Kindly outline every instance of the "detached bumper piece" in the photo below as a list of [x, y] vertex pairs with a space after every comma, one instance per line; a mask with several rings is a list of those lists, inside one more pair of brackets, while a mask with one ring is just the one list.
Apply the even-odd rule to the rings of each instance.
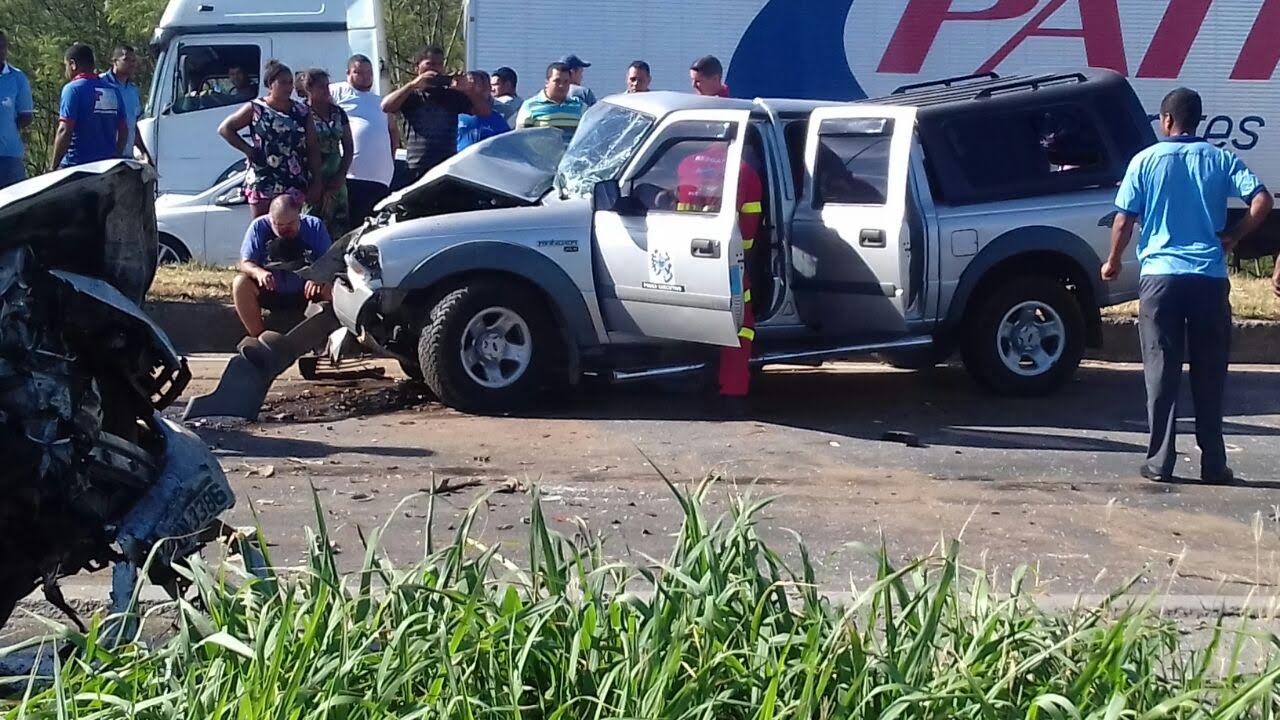
[[322, 345], [331, 334], [341, 326], [329, 303], [312, 306], [319, 309], [285, 334], [269, 331], [256, 338], [246, 338], [239, 344], [239, 353], [231, 358], [214, 392], [192, 398], [184, 411], [183, 420], [205, 417], [237, 417], [252, 421], [257, 419], [266, 396], [275, 379], [307, 353]]

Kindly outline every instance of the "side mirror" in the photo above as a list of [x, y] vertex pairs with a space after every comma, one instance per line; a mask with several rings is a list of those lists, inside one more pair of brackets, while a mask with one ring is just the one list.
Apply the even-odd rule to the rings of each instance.
[[634, 197], [623, 194], [620, 184], [617, 180], [605, 180], [597, 183], [593, 189], [593, 206], [595, 210], [614, 212], [623, 216], [641, 216], [645, 214], [646, 210], [645, 206]]
[[242, 186], [237, 185], [215, 199], [215, 205], [223, 207], [228, 207], [247, 204], [247, 200], [244, 195]]
[[621, 198], [621, 189], [617, 180], [607, 180], [596, 183], [593, 189], [593, 205], [595, 210], [600, 211], [614, 211], [616, 208]]

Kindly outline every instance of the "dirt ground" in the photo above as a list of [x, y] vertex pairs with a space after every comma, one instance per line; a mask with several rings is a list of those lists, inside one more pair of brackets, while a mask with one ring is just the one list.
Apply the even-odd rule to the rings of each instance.
[[[1246, 481], [1236, 486], [1205, 486], [1190, 480], [1158, 485], [1136, 476], [1146, 443], [1141, 367], [1089, 362], [1068, 389], [1052, 398], [1017, 400], [984, 396], [958, 368], [913, 374], [870, 364], [771, 369], [755, 382], [752, 419], [726, 422], [709, 418], [697, 396], [664, 386], [585, 387], [553, 401], [541, 412], [521, 417], [473, 417], [443, 407], [387, 363], [375, 366], [385, 377], [305, 382], [291, 372], [276, 384], [257, 423], [202, 419], [193, 426], [217, 454], [239, 498], [227, 521], [244, 527], [262, 521], [276, 565], [299, 566], [316, 520], [311, 488], [318, 494], [344, 569], [356, 569], [364, 555], [360, 532], [384, 525], [383, 548], [393, 559], [409, 563], [423, 557], [429, 492], [436, 491], [432, 533], [437, 543], [452, 539], [467, 508], [481, 504], [473, 537], [519, 564], [526, 556], [529, 511], [536, 486], [552, 529], [569, 535], [584, 526], [605, 538], [608, 553], [638, 565], [667, 555], [682, 515], [663, 477], [689, 489], [711, 474], [716, 478], [705, 508], [715, 518], [745, 499], [772, 500], [759, 517], [758, 530], [789, 562], [799, 563], [798, 538], [806, 543], [824, 591], [838, 594], [866, 586], [874, 570], [870, 554], [883, 543], [899, 562], [928, 553], [954, 537], [962, 541], [966, 563], [992, 572], [998, 589], [1019, 565], [1029, 565], [1045, 603], [1063, 605], [1113, 591], [1138, 576], [1133, 594], [1158, 596], [1162, 608], [1201, 623], [1224, 605], [1248, 603], [1265, 617], [1280, 617], [1280, 368], [1234, 367], [1228, 394], [1228, 444], [1233, 467]], [[88, 612], [107, 597], [109, 573], [67, 579], [62, 585], [73, 604]], [[227, 358], [198, 355], [188, 396], [212, 389]], [[0, 641], [40, 631], [34, 620], [14, 619]], [[1198, 477], [1193, 439], [1188, 435], [1180, 477]], [[153, 587], [143, 597], [163, 598]], [[168, 411], [179, 417], [184, 401]]]
[[[579, 520], [606, 536], [615, 552], [638, 562], [665, 554], [681, 518], [662, 476], [689, 486], [712, 474], [721, 478], [709, 496], [709, 513], [724, 513], [734, 497], [773, 498], [760, 520], [762, 533], [796, 559], [796, 531], [808, 543], [823, 583], [835, 591], [864, 583], [871, 570], [864, 548], [884, 542], [899, 559], [925, 553], [945, 539], [962, 538], [969, 561], [1005, 576], [1022, 563], [1036, 568], [1047, 592], [1059, 594], [1106, 592], [1141, 573], [1140, 587], [1186, 594], [1273, 594], [1280, 577], [1280, 461], [1280, 372], [1256, 367], [1236, 369], [1230, 388], [1228, 438], [1234, 467], [1247, 484], [1212, 488], [1190, 481], [1158, 485], [1136, 477], [1145, 442], [1141, 372], [1136, 366], [1089, 364], [1064, 394], [1027, 401], [981, 395], [958, 369], [908, 374], [873, 365], [770, 370], [756, 383], [753, 419], [726, 423], [708, 418], [696, 396], [657, 386], [582, 389], [527, 417], [478, 417], [447, 410], [386, 366], [386, 378], [307, 383], [290, 376], [276, 386], [257, 424], [199, 420], [196, 430], [215, 448], [240, 498], [231, 520], [250, 525], [252, 503], [275, 544], [277, 563], [298, 563], [305, 545], [303, 528], [314, 523], [310, 487], [318, 491], [339, 546], [353, 565], [362, 555], [357, 529], [390, 523], [385, 543], [392, 557], [421, 557], [428, 492], [438, 489], [434, 536], [448, 536], [471, 504], [484, 501], [478, 535], [518, 559], [523, 555], [531, 487], [537, 486], [555, 528], [572, 533]], [[220, 362], [197, 359], [195, 393], [210, 387]], [[1193, 438], [1186, 438], [1183, 476], [1197, 478]]]

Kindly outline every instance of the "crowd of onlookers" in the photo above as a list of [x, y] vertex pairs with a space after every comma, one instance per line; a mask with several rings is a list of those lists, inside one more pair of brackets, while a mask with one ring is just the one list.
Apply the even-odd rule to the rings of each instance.
[[[111, 55], [109, 71], [98, 75], [94, 50], [84, 43], [75, 43], [66, 50], [64, 60], [68, 81], [60, 91], [59, 120], [55, 136], [51, 169], [55, 169], [120, 157], [132, 157], [135, 146], [149, 160], [146, 149], [136, 134], [136, 126], [142, 112], [141, 94], [134, 80], [138, 67], [138, 59], [134, 48], [126, 45], [117, 46]], [[33, 97], [29, 80], [23, 72], [8, 63], [8, 37], [0, 30], [0, 189], [26, 179], [25, 148], [20, 132], [32, 123], [34, 112]]]
[[[492, 71], [445, 72], [445, 52], [438, 46], [426, 46], [413, 59], [414, 79], [382, 97], [373, 92], [375, 68], [363, 54], [349, 58], [345, 77], [333, 83], [325, 69], [293, 69], [274, 59], [267, 63], [255, 84], [247, 67], [227, 67], [235, 99], [217, 98], [219, 105], [243, 102], [218, 128], [223, 139], [246, 157], [245, 196], [255, 218], [266, 215], [274, 198], [286, 194], [307, 214], [320, 218], [334, 238], [370, 215], [374, 206], [388, 194], [397, 176], [395, 158], [403, 136], [408, 172], [401, 182], [412, 182], [449, 157], [475, 143], [515, 128], [554, 127], [571, 139], [584, 113], [598, 99], [583, 79], [589, 63], [572, 54], [548, 65], [542, 89], [528, 98], [520, 97], [516, 72], [507, 66]], [[144, 109], [136, 79], [139, 63], [135, 49], [124, 44], [113, 49], [108, 71], [98, 75], [94, 50], [78, 42], [65, 51], [66, 83], [62, 90], [51, 170], [118, 157], [151, 157], [136, 128]], [[19, 182], [26, 177], [22, 131], [31, 123], [34, 109], [30, 84], [24, 72], [7, 64], [8, 38], [0, 31], [0, 188]], [[694, 62], [690, 71], [693, 89], [703, 95], [727, 95], [719, 60], [709, 55]], [[627, 68], [625, 92], [648, 92], [652, 79], [649, 64], [636, 60]], [[180, 102], [198, 104], [212, 101], [194, 92]]]
[[[308, 255], [362, 222], [390, 192], [397, 178], [395, 158], [403, 137], [408, 170], [401, 183], [412, 183], [447, 158], [475, 143], [516, 128], [545, 127], [560, 129], [566, 141], [572, 138], [584, 114], [598, 100], [583, 78], [591, 64], [572, 54], [548, 65], [542, 89], [525, 99], [519, 94], [517, 73], [508, 67], [448, 74], [442, 47], [426, 46], [415, 55], [413, 80], [381, 97], [374, 92], [374, 68], [368, 56], [354, 55], [347, 62], [345, 77], [335, 82], [323, 68], [293, 69], [274, 59], [265, 64], [255, 85], [248, 67], [227, 66], [231, 89], [214, 98], [196, 91], [179, 101], [197, 107], [241, 104], [218, 128], [219, 135], [246, 158], [244, 193], [254, 219], [243, 242], [242, 278], [234, 294], [251, 335], [261, 331], [260, 310], [265, 305], [311, 299], [324, 290], [305, 286], [290, 273], [271, 270], [285, 257]], [[65, 53], [67, 83], [62, 90], [51, 170], [137, 154], [150, 163], [148, 149], [136, 131], [143, 107], [136, 77], [139, 63], [135, 49], [121, 44], [111, 54], [109, 70], [99, 75], [93, 48], [76, 42]], [[34, 109], [30, 83], [22, 71], [7, 64], [8, 38], [0, 31], [0, 189], [26, 178], [21, 131], [31, 123]], [[693, 90], [701, 95], [727, 96], [721, 63], [708, 55], [695, 61], [689, 70]], [[624, 88], [627, 93], [648, 92], [653, 78], [648, 64], [638, 60], [628, 66]]]
[[[591, 65], [574, 54], [548, 65], [542, 90], [529, 98], [519, 96], [517, 74], [508, 66], [492, 71], [446, 72], [444, 49], [427, 45], [414, 58], [414, 77], [382, 98], [373, 93], [373, 69], [369, 59], [359, 54], [349, 59], [345, 81], [331, 83], [326, 71], [315, 69], [294, 71], [277, 61], [268, 62], [260, 77], [265, 96], [248, 102], [226, 120], [218, 130], [224, 139], [247, 157], [246, 196], [256, 218], [267, 214], [272, 199], [287, 194], [308, 214], [321, 218], [334, 238], [372, 213], [373, 206], [390, 192], [401, 135], [397, 116], [402, 122], [409, 183], [449, 157], [475, 143], [515, 128], [550, 127], [563, 131], [566, 141], [572, 137], [586, 109], [596, 102], [596, 95], [584, 83], [584, 71]], [[701, 94], [727, 96], [719, 61], [710, 55], [695, 62], [690, 70], [693, 88]], [[639, 60], [628, 66], [626, 92], [647, 92], [652, 81], [649, 64]]]

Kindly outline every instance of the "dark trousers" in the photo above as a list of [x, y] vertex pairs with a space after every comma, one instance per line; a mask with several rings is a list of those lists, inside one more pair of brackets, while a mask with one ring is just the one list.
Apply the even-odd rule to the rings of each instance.
[[347, 182], [348, 200], [350, 211], [350, 222], [352, 227], [357, 227], [373, 214], [374, 206], [389, 195], [389, 186], [380, 183], [369, 181], [357, 180], [348, 178]]
[[1192, 397], [1194, 402], [1197, 440], [1201, 451], [1201, 475], [1206, 478], [1220, 475], [1227, 468], [1223, 432], [1223, 398], [1227, 373], [1232, 322], [1228, 280], [1196, 275], [1159, 275], [1143, 277], [1140, 284], [1139, 328], [1148, 402], [1148, 420], [1151, 434], [1147, 456], [1147, 465], [1163, 474], [1172, 475], [1177, 461], [1176, 438], [1177, 405], [1184, 355], [1189, 359]]

